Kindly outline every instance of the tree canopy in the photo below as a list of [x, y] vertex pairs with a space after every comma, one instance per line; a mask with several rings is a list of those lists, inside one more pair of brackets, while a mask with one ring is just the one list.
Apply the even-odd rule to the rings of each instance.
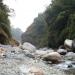
[[[0, 42], [1, 43], [3, 44], [7, 42], [5, 41], [9, 41], [7, 39], [11, 37], [11, 33], [10, 28], [11, 30], [10, 26], [10, 22], [8, 16], [9, 18], [9, 13], [10, 11], [8, 7], [3, 3], [3, 0], [0, 0], [0, 32], [5, 32], [3, 33], [0, 33], [0, 39], [4, 37], [6, 37], [1, 41]], [[5, 33], [7, 35], [7, 37], [3, 34]], [[3, 36], [2, 37], [2, 35], [3, 35]]]
[[[38, 44], [36, 44], [40, 47], [46, 46], [54, 48], [56, 48], [63, 44], [65, 39], [67, 38], [70, 39], [74, 39], [75, 37], [75, 0], [52, 0], [52, 2], [47, 8], [45, 12], [40, 15], [36, 18], [35, 19], [34, 21], [28, 29], [22, 36], [23, 36], [22, 38], [24, 42], [28, 40], [29, 43], [30, 42], [33, 44], [35, 44], [37, 40]], [[31, 41], [27, 39], [31, 38], [29, 39], [31, 39]], [[41, 15], [43, 15], [42, 17], [41, 19]], [[27, 38], [26, 37], [27, 35]], [[40, 36], [42, 37], [39, 37]]]

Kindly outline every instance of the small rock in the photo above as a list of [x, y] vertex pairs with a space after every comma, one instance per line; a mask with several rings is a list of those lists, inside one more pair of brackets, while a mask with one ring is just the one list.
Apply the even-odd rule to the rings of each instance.
[[39, 57], [41, 57], [49, 53], [54, 52], [53, 50], [48, 50], [44, 51], [40, 50], [36, 50], [35, 55]]
[[72, 68], [72, 64], [70, 64], [69, 63], [68, 68]]
[[66, 59], [70, 60], [75, 61], [75, 53], [71, 52], [68, 52], [65, 56], [65, 60]]
[[31, 67], [29, 71], [29, 74], [27, 75], [44, 75], [43, 70], [39, 68], [35, 67]]
[[63, 49], [58, 49], [57, 52], [62, 55], [65, 55], [67, 52], [67, 50]]

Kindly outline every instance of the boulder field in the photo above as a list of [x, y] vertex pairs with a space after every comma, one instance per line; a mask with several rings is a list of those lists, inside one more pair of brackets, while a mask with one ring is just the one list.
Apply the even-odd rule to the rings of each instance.
[[13, 47], [10, 45], [0, 45], [0, 75], [75, 75], [75, 54], [72, 49], [72, 47], [70, 47], [70, 49], [72, 51], [68, 51], [67, 48], [67, 47], [69, 48], [68, 46], [64, 47], [64, 49], [62, 48], [60, 48], [56, 50], [49, 48], [45, 47], [47, 48], [42, 48], [38, 49], [33, 45], [29, 43], [25, 42], [27, 43], [25, 43], [22, 45], [15, 47], [14, 45]]

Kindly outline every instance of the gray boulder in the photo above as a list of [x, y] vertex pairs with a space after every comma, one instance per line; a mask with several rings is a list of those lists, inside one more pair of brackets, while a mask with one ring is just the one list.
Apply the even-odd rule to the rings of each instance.
[[72, 43], [73, 41], [69, 39], [67, 39], [64, 41], [64, 45], [65, 45], [71, 48], [72, 47]]
[[67, 50], [68, 51], [72, 51], [72, 46], [73, 40], [67, 39], [64, 41], [64, 45]]
[[62, 58], [61, 55], [57, 52], [54, 52], [47, 54], [43, 56], [43, 60], [47, 61], [51, 61], [53, 63], [57, 63], [61, 62]]
[[27, 42], [23, 43], [22, 48], [22, 49], [27, 50], [29, 50], [31, 52], [35, 52], [36, 48], [35, 46], [30, 43]]

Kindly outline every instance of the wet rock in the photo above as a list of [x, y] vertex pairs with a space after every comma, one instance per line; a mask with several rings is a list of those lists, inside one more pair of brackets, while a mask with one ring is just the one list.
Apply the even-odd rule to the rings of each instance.
[[62, 55], [65, 55], [67, 52], [67, 50], [63, 49], [58, 49], [57, 52]]
[[75, 61], [75, 53], [71, 52], [68, 52], [65, 56], [66, 61], [67, 60], [70, 60]]
[[72, 68], [73, 67], [71, 63], [70, 65], [69, 63], [68, 68]]
[[47, 54], [43, 56], [43, 60], [47, 61], [51, 61], [53, 63], [57, 63], [61, 62], [62, 58], [61, 55], [57, 52], [54, 52]]
[[22, 46], [23, 49], [25, 50], [29, 50], [30, 52], [34, 52], [36, 49], [37, 48], [33, 45], [27, 42], [25, 42]]

